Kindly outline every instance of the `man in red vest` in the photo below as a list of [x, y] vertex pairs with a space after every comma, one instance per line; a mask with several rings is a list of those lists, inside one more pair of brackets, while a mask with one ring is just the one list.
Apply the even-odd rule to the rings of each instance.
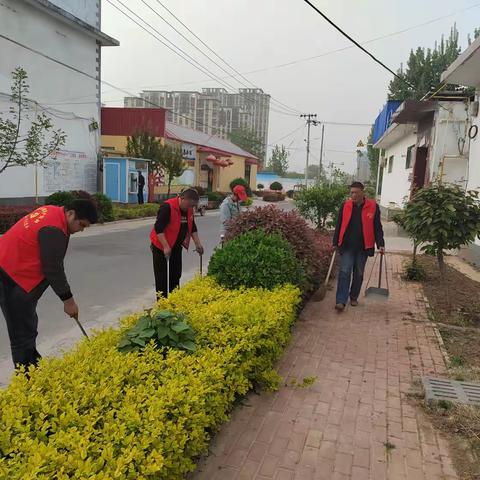
[[[191, 237], [199, 254], [203, 255], [204, 250], [199, 238], [194, 216], [193, 208], [198, 204], [199, 196], [196, 190], [189, 188], [181, 193], [179, 197], [167, 200], [159, 209], [156, 222], [150, 236], [157, 298], [163, 295], [165, 297], [179, 285], [182, 272], [182, 248], [188, 249]], [[167, 292], [167, 261], [169, 261], [169, 288], [170, 292]]]
[[375, 243], [383, 256], [385, 249], [385, 245], [379, 207], [375, 201], [365, 197], [364, 186], [361, 182], [354, 182], [350, 187], [350, 194], [351, 198], [345, 201], [340, 210], [333, 240], [333, 244], [340, 253], [340, 267], [336, 297], [336, 310], [343, 311], [349, 299], [352, 306], [358, 306], [358, 299], [363, 281], [363, 277], [367, 258], [374, 255]]
[[70, 235], [82, 231], [97, 221], [98, 215], [95, 205], [89, 200], [77, 199], [69, 207], [44, 206], [25, 216], [6, 232], [0, 239], [0, 305], [7, 324], [13, 361], [16, 366], [36, 364], [41, 357], [36, 348], [36, 343], [38, 320], [36, 309], [38, 300], [50, 285], [63, 303], [65, 313], [73, 318], [78, 318], [78, 307], [71, 292], [64, 270], [64, 259]]

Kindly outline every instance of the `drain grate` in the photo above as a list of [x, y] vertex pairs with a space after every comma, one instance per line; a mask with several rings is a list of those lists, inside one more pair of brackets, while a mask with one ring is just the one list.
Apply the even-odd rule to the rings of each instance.
[[480, 384], [470, 383], [441, 378], [425, 377], [422, 379], [426, 395], [426, 400], [444, 400], [458, 403], [474, 405], [480, 405]]

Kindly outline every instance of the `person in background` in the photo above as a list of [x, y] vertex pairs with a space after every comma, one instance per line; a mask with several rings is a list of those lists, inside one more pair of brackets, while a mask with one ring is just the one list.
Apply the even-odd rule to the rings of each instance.
[[145, 178], [140, 170], [138, 173], [138, 204], [144, 204], [144, 196]]
[[345, 201], [340, 210], [333, 240], [333, 244], [340, 253], [340, 267], [336, 297], [336, 311], [343, 311], [349, 299], [352, 306], [358, 306], [358, 298], [362, 287], [364, 271], [368, 257], [374, 255], [375, 243], [383, 256], [385, 250], [385, 246], [383, 230], [381, 222], [380, 210], [375, 200], [365, 198], [364, 184], [354, 181], [350, 187], [350, 199]]
[[76, 199], [68, 207], [44, 206], [25, 216], [7, 231], [0, 239], [0, 303], [7, 325], [13, 361], [15, 366], [36, 364], [41, 357], [36, 348], [38, 320], [36, 309], [38, 300], [50, 285], [64, 305], [64, 311], [69, 317], [78, 319], [79, 310], [72, 293], [64, 269], [64, 259], [68, 245], [70, 235], [81, 231], [98, 221], [97, 209], [91, 201], [86, 199]]
[[[196, 190], [189, 188], [181, 193], [179, 197], [168, 200], [160, 206], [155, 224], [150, 235], [157, 298], [165, 297], [179, 285], [182, 272], [182, 248], [189, 248], [190, 238], [194, 241], [198, 253], [203, 256], [204, 250], [199, 238], [194, 218], [193, 208], [198, 204], [199, 196]], [[169, 264], [169, 292], [167, 292], [167, 260]]]
[[241, 209], [240, 202], [247, 200], [247, 195], [245, 187], [241, 185], [237, 185], [232, 188], [232, 193], [224, 199], [220, 207], [220, 233], [222, 242], [224, 238], [228, 228], [228, 222], [241, 213]]

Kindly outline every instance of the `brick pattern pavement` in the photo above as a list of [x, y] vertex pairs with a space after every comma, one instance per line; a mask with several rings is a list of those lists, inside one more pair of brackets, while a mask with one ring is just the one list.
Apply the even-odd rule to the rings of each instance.
[[[325, 480], [386, 480], [453, 480], [458, 478], [452, 466], [447, 443], [433, 428], [419, 408], [415, 408], [407, 396], [414, 380], [425, 374], [440, 375], [445, 373], [445, 365], [434, 329], [426, 317], [422, 293], [419, 286], [403, 283], [399, 274], [404, 257], [389, 256], [390, 297], [388, 302], [361, 298], [361, 305], [339, 314], [333, 311], [334, 292], [330, 290], [324, 302], [308, 304], [295, 328], [291, 344], [277, 366], [286, 384], [276, 393], [250, 394], [212, 442], [210, 455], [200, 463], [197, 471], [191, 478], [198, 480], [308, 480], [312, 479]], [[313, 375], [317, 379], [311, 387], [302, 388], [293, 384]], [[365, 272], [370, 272], [370, 261]]]

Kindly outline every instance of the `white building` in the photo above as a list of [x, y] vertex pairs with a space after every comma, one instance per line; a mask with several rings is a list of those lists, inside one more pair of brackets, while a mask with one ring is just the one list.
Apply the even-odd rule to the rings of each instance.
[[[469, 144], [469, 155], [467, 179], [467, 188], [471, 190], [476, 190], [480, 191], [480, 131], [479, 105], [480, 95], [480, 38], [477, 38], [456, 60], [442, 75], [442, 82], [473, 87], [476, 89], [475, 100], [470, 106], [470, 113], [467, 131], [467, 141]], [[471, 260], [480, 265], [480, 239], [477, 238], [476, 242], [469, 250]]]
[[0, 0], [0, 115], [7, 115], [10, 104], [11, 72], [19, 66], [26, 70], [30, 89], [29, 98], [38, 104], [32, 103], [32, 114], [42, 111], [52, 119], [55, 129], [61, 128], [67, 135], [66, 143], [56, 157], [51, 159], [46, 167], [37, 169], [37, 176], [34, 167], [13, 167], [0, 174], [0, 201], [4, 203], [30, 203], [37, 193], [40, 198], [59, 190], [83, 189], [92, 192], [97, 190], [98, 158], [100, 143], [100, 86], [101, 46], [118, 46], [117, 41], [100, 31], [101, 9], [101, 0]]
[[439, 177], [444, 181], [458, 183], [466, 187], [468, 174], [468, 144], [466, 140], [468, 121], [469, 100], [449, 93], [448, 96], [439, 96], [432, 100], [422, 101], [404, 101], [392, 116], [391, 124], [374, 146], [382, 150], [379, 175], [381, 187], [380, 206], [384, 215], [389, 219], [392, 212], [401, 208], [410, 198], [412, 192]]

